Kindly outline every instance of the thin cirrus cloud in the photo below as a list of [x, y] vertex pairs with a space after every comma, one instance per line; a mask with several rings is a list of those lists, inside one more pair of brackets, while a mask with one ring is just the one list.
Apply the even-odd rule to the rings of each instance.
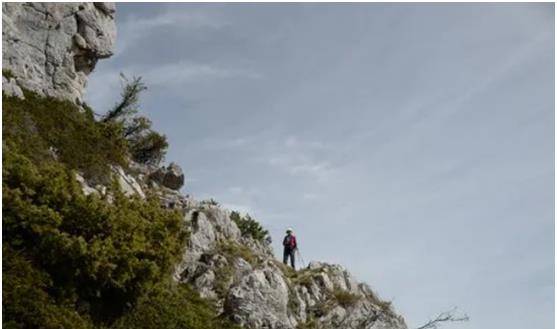
[[224, 27], [228, 24], [220, 18], [215, 17], [215, 15], [208, 15], [201, 11], [186, 11], [165, 10], [154, 15], [141, 15], [132, 14], [128, 16], [118, 24], [118, 28], [119, 40], [116, 46], [117, 53], [121, 53], [127, 50], [131, 46], [137, 45], [137, 43], [147, 35], [162, 29], [174, 29], [178, 27], [184, 29], [219, 29]]
[[260, 79], [261, 75], [249, 69], [229, 68], [206, 64], [182, 61], [177, 63], [163, 64], [156, 67], [139, 69], [135, 68], [132, 71], [137, 71], [144, 72], [145, 79], [152, 85], [178, 86], [183, 83], [202, 80], [203, 79], [216, 79], [237, 78]]
[[266, 157], [265, 156], [264, 161], [271, 166], [279, 168], [287, 172], [292, 175], [308, 175], [314, 177], [321, 182], [325, 182], [333, 172], [333, 169], [329, 163], [325, 161], [319, 161], [301, 154], [287, 154], [289, 153], [276, 156]]

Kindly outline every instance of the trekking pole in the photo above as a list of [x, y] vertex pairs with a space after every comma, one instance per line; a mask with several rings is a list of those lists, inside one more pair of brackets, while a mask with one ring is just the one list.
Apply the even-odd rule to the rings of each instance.
[[304, 268], [306, 267], [305, 264], [304, 260], [298, 248], [296, 248], [296, 250], [301, 261], [303, 269]]

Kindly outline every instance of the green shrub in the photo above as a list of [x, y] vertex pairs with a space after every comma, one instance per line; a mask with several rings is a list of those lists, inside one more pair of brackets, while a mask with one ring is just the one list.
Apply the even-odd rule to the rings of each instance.
[[273, 259], [272, 261], [276, 267], [277, 266], [280, 269], [287, 278], [291, 279], [296, 277], [298, 272], [291, 267], [287, 265], [286, 265], [280, 261]]
[[[29, 94], [25, 101], [10, 100], [5, 102], [3, 162], [3, 216], [2, 220], [3, 248], [23, 255], [33, 266], [20, 266], [23, 276], [28, 275], [31, 279], [23, 282], [20, 291], [34, 291], [39, 297], [34, 304], [25, 299], [27, 293], [13, 293], [4, 300], [18, 307], [16, 312], [8, 312], [8, 317], [4, 316], [6, 322], [28, 327], [24, 324], [45, 321], [40, 305], [59, 313], [48, 316], [64, 319], [79, 313], [97, 323], [109, 323], [119, 316], [152, 286], [169, 276], [173, 266], [181, 256], [185, 236], [180, 213], [162, 208], [156, 199], [129, 198], [113, 186], [110, 190], [111, 202], [97, 195], [84, 195], [72, 169], [77, 168], [86, 171], [98, 169], [97, 165], [114, 158], [116, 150], [97, 146], [85, 147], [94, 140], [105, 146], [112, 145], [107, 140], [119, 138], [101, 133], [106, 125], [98, 126], [81, 112], [69, 113], [77, 110], [66, 103]], [[5, 287], [16, 283], [17, 275], [3, 277]], [[65, 125], [50, 118], [44, 113], [47, 109], [56, 117], [65, 119]], [[58, 151], [58, 162], [48, 149], [53, 143]], [[27, 141], [37, 141], [35, 145], [26, 145]], [[69, 142], [71, 136], [77, 139]]]
[[335, 289], [332, 293], [332, 295], [338, 304], [343, 307], [346, 308], [354, 306], [360, 299], [360, 296], [359, 296], [348, 291], [343, 290], [339, 289]]
[[173, 267], [181, 257], [186, 232], [183, 226], [181, 214], [161, 207], [158, 199], [127, 198], [118, 188], [118, 184], [113, 182], [106, 196], [93, 195], [85, 196], [75, 178], [75, 169], [96, 177], [103, 177], [110, 182], [110, 164], [124, 164], [127, 144], [122, 135], [122, 125], [111, 122], [95, 122], [91, 109], [82, 110], [67, 102], [41, 97], [26, 91], [26, 100], [4, 96], [2, 191], [3, 272], [2, 317], [4, 328], [78, 328], [190, 328], [234, 328], [230, 323], [217, 317], [215, 309], [187, 286], [173, 286], [169, 284]]
[[226, 298], [231, 282], [233, 278], [234, 272], [232, 265], [228, 264], [229, 265], [222, 266], [215, 269], [215, 283], [214, 288], [216, 293], [219, 298]]
[[228, 263], [227, 265], [219, 267], [215, 270], [215, 291], [220, 298], [226, 297], [234, 272], [233, 263], [239, 258], [241, 258], [249, 263], [254, 267], [259, 266], [259, 260], [255, 254], [247, 247], [236, 243], [232, 241], [223, 241], [218, 244], [213, 252], [223, 256], [227, 259]]
[[225, 319], [216, 316], [216, 311], [210, 302], [199, 297], [198, 293], [193, 290], [188, 286], [183, 284], [175, 285], [167, 283], [156, 285], [146, 294], [139, 299], [137, 305], [129, 312], [121, 318], [113, 325], [112, 329], [126, 329], [130, 328], [139, 329], [166, 328], [164, 329], [179, 329], [183, 328], [192, 329], [227, 329], [240, 328]]
[[327, 296], [327, 298], [318, 302], [311, 306], [308, 306], [307, 311], [308, 317], [313, 318], [319, 318], [324, 316], [329, 313], [331, 309], [335, 308], [335, 303], [334, 299], [329, 296]]
[[287, 307], [290, 312], [295, 314], [297, 313], [299, 308], [300, 308], [300, 303], [298, 298], [296, 298], [296, 293], [293, 286], [287, 282], [288, 292], [288, 296]]
[[52, 288], [52, 279], [43, 271], [39, 270], [19, 252], [14, 251], [11, 247], [3, 245], [2, 254], [3, 258], [2, 267], [3, 274], [2, 279], [3, 283], [2, 296], [2, 312], [3, 328], [42, 328], [46, 329], [63, 328], [72, 328], [79, 329], [92, 328], [92, 325], [88, 319], [79, 315], [74, 308], [71, 300], [56, 301], [53, 297], [48, 294], [48, 290]]
[[215, 206], [219, 206], [219, 204], [215, 199], [211, 198], [210, 199], [202, 200], [201, 203], [203, 205]]
[[134, 300], [147, 288], [168, 274], [180, 253], [184, 235], [179, 214], [162, 209], [155, 199], [147, 201], [125, 197], [120, 191], [112, 191], [114, 197], [112, 203], [107, 202], [96, 195], [84, 196], [72, 173], [56, 163], [37, 166], [23, 156], [9, 150], [4, 154], [3, 211], [3, 231], [6, 242], [13, 248], [24, 252], [39, 264], [53, 280], [52, 292], [56, 295], [76, 294], [76, 298], [85, 305], [92, 316], [102, 321], [111, 319], [121, 313], [127, 303]]
[[297, 324], [296, 329], [316, 329], [320, 328], [318, 323], [314, 318], [310, 318], [305, 322], [301, 322]]
[[223, 255], [230, 263], [234, 262], [238, 258], [242, 258], [253, 266], [259, 266], [259, 260], [257, 256], [247, 247], [243, 245], [236, 243], [232, 241], [223, 241], [218, 244], [216, 249], [216, 253]]
[[17, 148], [20, 153], [36, 163], [57, 159], [65, 164], [71, 169], [75, 169], [84, 173], [87, 178], [106, 178], [109, 174], [110, 165], [116, 165], [127, 166], [127, 142], [122, 136], [122, 125], [110, 122], [95, 122], [92, 112], [88, 108], [84, 111], [71, 102], [48, 97], [43, 97], [25, 90], [25, 99], [3, 96], [3, 139]]
[[295, 285], [300, 285], [304, 286], [309, 289], [311, 284], [315, 280], [318, 275], [325, 270], [321, 268], [314, 269], [306, 268], [301, 269], [297, 271], [286, 265], [278, 261], [274, 261], [275, 265], [279, 267], [285, 276]]
[[268, 235], [268, 231], [263, 228], [257, 221], [246, 214], [245, 218], [237, 212], [233, 211], [230, 216], [231, 220], [233, 220], [236, 224], [244, 236], [248, 236], [256, 240], [261, 242], [265, 240]]
[[131, 157], [138, 163], [158, 165], [164, 158], [166, 154], [166, 150], [168, 147], [168, 143], [165, 135], [160, 134], [155, 131], [150, 130], [144, 134], [140, 134], [129, 139]]
[[11, 70], [9, 69], [2, 69], [2, 76], [8, 79], [8, 80], [12, 78], [15, 78], [15, 76]]

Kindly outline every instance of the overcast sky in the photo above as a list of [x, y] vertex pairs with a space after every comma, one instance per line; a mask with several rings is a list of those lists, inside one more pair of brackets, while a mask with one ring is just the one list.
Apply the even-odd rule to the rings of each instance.
[[227, 207], [250, 212], [272, 232], [276, 254], [285, 228], [291, 225], [297, 234], [304, 259], [340, 263], [391, 301], [412, 329], [437, 312], [457, 306], [471, 316], [471, 321], [450, 328], [550, 329], [554, 327], [554, 13], [553, 4], [468, 4], [433, 4], [246, 4], [120, 4], [117, 13], [118, 37], [116, 53], [111, 59], [100, 61], [90, 79], [88, 100], [99, 113], [108, 108], [119, 98], [118, 72], [143, 76], [149, 88], [142, 99], [142, 111], [152, 119], [156, 129], [167, 134], [170, 144], [167, 160], [179, 163], [187, 174], [184, 191], [199, 199], [214, 198]]

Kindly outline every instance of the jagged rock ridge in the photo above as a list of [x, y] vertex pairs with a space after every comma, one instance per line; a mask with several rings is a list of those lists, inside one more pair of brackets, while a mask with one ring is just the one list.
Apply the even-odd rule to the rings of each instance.
[[[271, 328], [275, 329], [320, 328], [405, 329], [406, 325], [403, 318], [395, 313], [390, 304], [379, 299], [368, 285], [359, 282], [342, 266], [312, 261], [305, 269], [294, 271], [277, 261], [270, 245], [270, 239], [255, 239], [247, 232], [242, 232], [231, 216], [231, 212], [218, 206], [214, 201], [197, 201], [174, 190], [154, 183], [152, 173], [160, 169], [132, 164], [134, 174], [125, 172], [119, 168], [115, 170], [123, 190], [130, 194], [142, 196], [148, 191], [159, 196], [164, 207], [182, 210], [184, 217], [184, 224], [188, 227], [190, 234], [181, 262], [176, 266], [174, 277], [176, 281], [190, 284], [200, 292], [201, 296], [215, 301], [221, 313], [247, 328]], [[84, 190], [91, 194], [91, 187], [84, 186]], [[102, 193], [102, 189], [97, 188], [97, 193]]]
[[295, 328], [309, 323], [315, 328], [406, 328], [404, 320], [392, 311], [390, 304], [379, 300], [367, 285], [357, 282], [351, 274], [341, 266], [315, 262], [311, 262], [307, 268], [294, 272], [276, 260], [268, 242], [255, 240], [239, 230], [235, 222], [230, 219], [230, 212], [210, 203], [190, 201], [184, 205], [185, 221], [190, 228], [192, 233], [182, 261], [175, 274], [177, 280], [193, 284], [205, 297], [212, 298], [221, 304], [222, 311], [237, 322], [249, 328]]
[[115, 17], [115, 5], [110, 3], [2, 3], [3, 45], [3, 59], [2, 66], [3, 72], [10, 71], [3, 75], [3, 90], [9, 94], [23, 96], [21, 87], [41, 94], [70, 100], [81, 104], [88, 75], [94, 68], [98, 60], [112, 55], [116, 36]]
[[[123, 191], [128, 194], [143, 197], [147, 193], [158, 195], [164, 207], [181, 210], [184, 215], [184, 224], [190, 232], [187, 244], [184, 248], [182, 260], [175, 268], [174, 281], [191, 284], [204, 297], [215, 301], [221, 313], [247, 328], [292, 329], [296, 328], [385, 329], [407, 329], [404, 319], [394, 312], [390, 303], [380, 300], [367, 284], [359, 282], [342, 266], [312, 261], [306, 268], [295, 271], [285, 266], [275, 258], [269, 239], [255, 239], [247, 232], [242, 232], [231, 216], [231, 211], [222, 208], [213, 201], [198, 201], [173, 189], [157, 184], [155, 173], [159, 168], [132, 163], [130, 173], [120, 168], [113, 169]], [[101, 186], [91, 187], [79, 176], [85, 193], [103, 193], [107, 189]], [[174, 164], [176, 171], [183, 171]]]

